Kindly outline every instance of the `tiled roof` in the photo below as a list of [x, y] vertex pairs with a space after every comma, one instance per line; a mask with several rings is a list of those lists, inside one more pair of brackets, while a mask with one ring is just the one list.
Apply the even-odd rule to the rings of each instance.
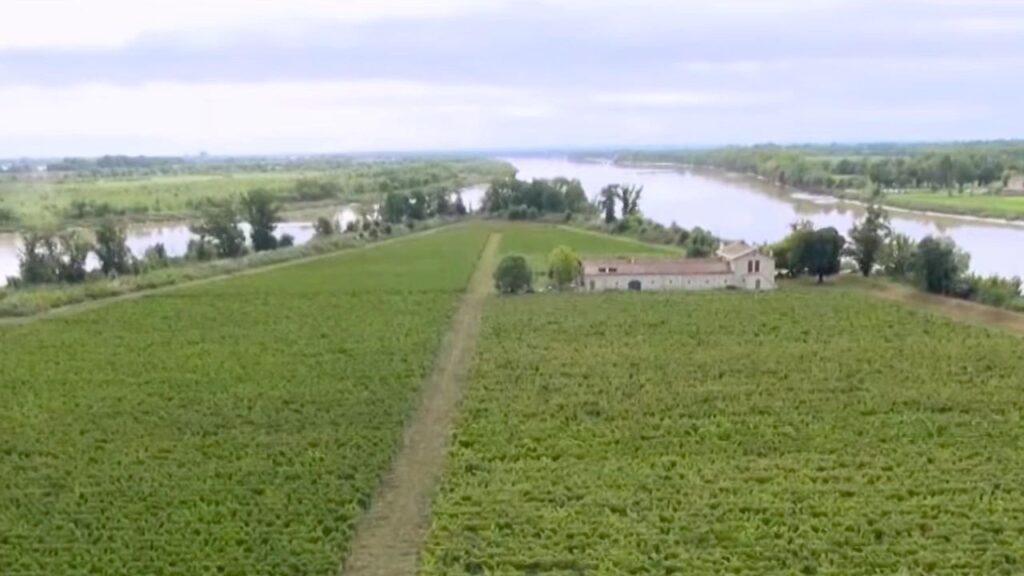
[[583, 272], [585, 276], [620, 275], [688, 275], [731, 274], [730, 268], [725, 261], [715, 258], [693, 258], [689, 259], [610, 260], [583, 260]]
[[757, 248], [749, 245], [741, 241], [739, 242], [734, 242], [719, 249], [718, 253], [729, 261], [757, 250]]

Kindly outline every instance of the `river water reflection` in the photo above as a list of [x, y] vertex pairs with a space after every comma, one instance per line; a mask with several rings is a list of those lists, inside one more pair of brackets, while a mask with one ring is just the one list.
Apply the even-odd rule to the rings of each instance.
[[[831, 198], [788, 192], [750, 178], [659, 168], [632, 168], [600, 163], [581, 163], [555, 158], [508, 158], [519, 171], [519, 179], [546, 178], [561, 176], [579, 179], [591, 198], [604, 186], [611, 183], [625, 183], [645, 186], [639, 205], [644, 215], [664, 225], [674, 222], [684, 227], [701, 226], [724, 238], [745, 240], [751, 242], [774, 242], [788, 233], [790, 224], [799, 219], [811, 220], [818, 227], [833, 226], [845, 235], [855, 220], [863, 215], [864, 207]], [[985, 275], [1024, 276], [1024, 226], [1011, 223], [988, 222], [970, 218], [891, 211], [893, 229], [918, 239], [931, 234], [947, 235], [971, 255], [971, 267], [974, 272]]]

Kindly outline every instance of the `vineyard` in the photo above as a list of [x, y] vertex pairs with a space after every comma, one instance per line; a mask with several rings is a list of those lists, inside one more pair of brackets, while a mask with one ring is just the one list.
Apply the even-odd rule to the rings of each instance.
[[423, 575], [491, 573], [618, 574], [769, 574], [1020, 573], [1024, 564], [1024, 347], [1020, 339], [946, 321], [891, 304], [825, 290], [792, 287], [776, 294], [548, 295], [490, 300], [475, 364], [420, 567]]
[[463, 226], [279, 270], [163, 293], [75, 315], [0, 329], [0, 543], [0, 574], [7, 576], [73, 574], [150, 574], [329, 575], [337, 572], [359, 514], [366, 507], [390, 459], [421, 382], [430, 369], [441, 336], [488, 234], [483, 228]]

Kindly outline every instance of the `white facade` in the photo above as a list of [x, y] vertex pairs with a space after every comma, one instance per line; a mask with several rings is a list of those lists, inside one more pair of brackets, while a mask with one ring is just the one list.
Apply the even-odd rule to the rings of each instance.
[[705, 259], [592, 261], [583, 262], [582, 289], [589, 291], [629, 290], [645, 291], [736, 289], [751, 290], [771, 290], [776, 287], [774, 259], [754, 247], [738, 242], [722, 248], [716, 258]]

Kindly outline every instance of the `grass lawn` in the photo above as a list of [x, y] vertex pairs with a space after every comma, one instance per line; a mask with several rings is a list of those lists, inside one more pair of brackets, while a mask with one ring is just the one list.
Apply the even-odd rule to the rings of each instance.
[[955, 194], [951, 196], [944, 193], [922, 193], [892, 194], [885, 196], [884, 204], [910, 209], [981, 216], [1008, 219], [1017, 219], [1024, 218], [1024, 196], [962, 195]]

